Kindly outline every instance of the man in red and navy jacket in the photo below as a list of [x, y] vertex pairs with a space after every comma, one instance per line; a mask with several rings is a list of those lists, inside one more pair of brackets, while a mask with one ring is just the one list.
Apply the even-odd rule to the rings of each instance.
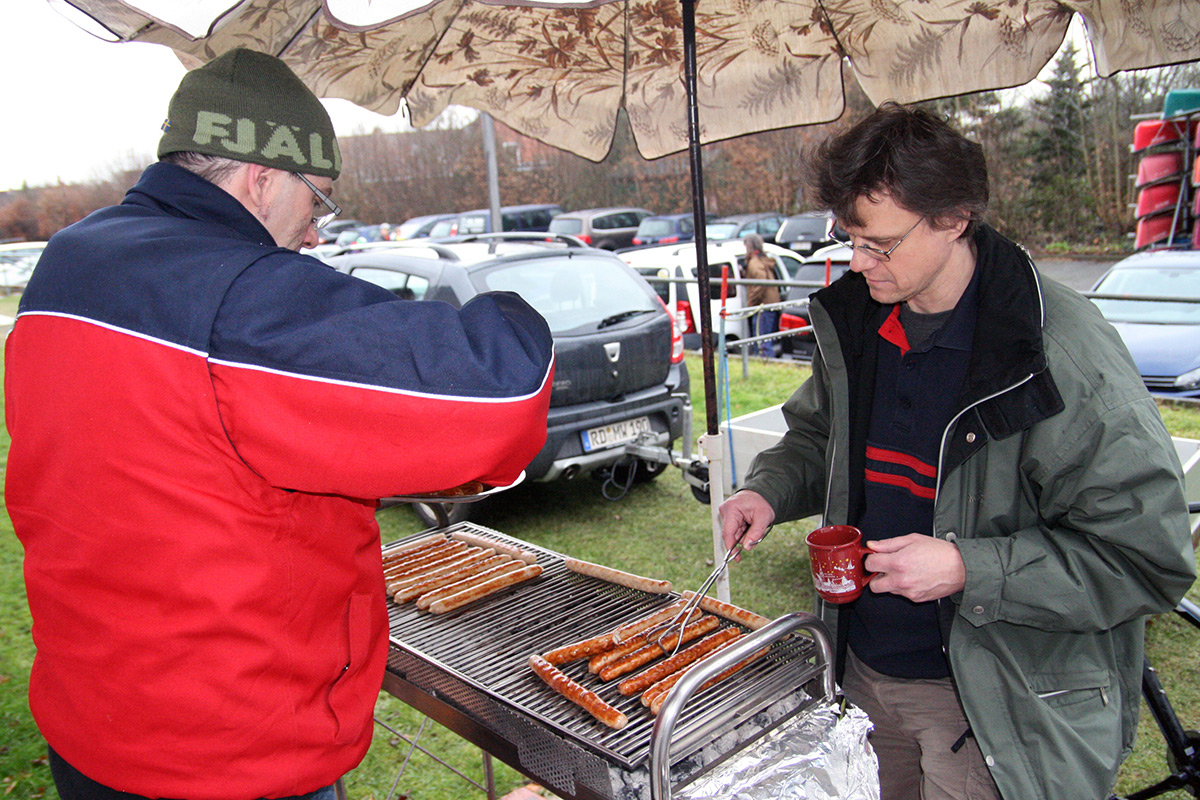
[[443, 303], [411, 303], [295, 252], [312, 244], [341, 163], [332, 126], [322, 106], [280, 60], [239, 49], [187, 74], [172, 101], [159, 156], [120, 205], [97, 212], [53, 237], [26, 290], [6, 351], [6, 417], [12, 441], [6, 476], [6, 505], [25, 550], [25, 575], [37, 651], [30, 682], [30, 708], [51, 749], [51, 767], [62, 797], [102, 796], [105, 788], [147, 797], [238, 800], [317, 795], [358, 764], [368, 747], [387, 648], [387, 616], [375, 511], [378, 497], [442, 490], [473, 480], [502, 485], [514, 480], [543, 444], [553, 369], [553, 342], [542, 318], [512, 293], [486, 294], [457, 310]]

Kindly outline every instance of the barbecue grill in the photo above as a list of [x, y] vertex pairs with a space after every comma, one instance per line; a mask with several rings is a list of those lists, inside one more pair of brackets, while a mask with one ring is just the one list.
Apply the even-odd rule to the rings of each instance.
[[[461, 530], [533, 551], [545, 571], [538, 578], [441, 616], [417, 610], [413, 604], [389, 604], [391, 643], [383, 689], [567, 800], [629, 800], [653, 796], [665, 800], [672, 786], [682, 787], [781, 724], [822, 702], [832, 702], [835, 689], [829, 640], [817, 617], [802, 613], [785, 616], [739, 641], [739, 657], [768, 648], [766, 655], [682, 705], [703, 678], [685, 679], [656, 719], [635, 696], [621, 697], [614, 681], [606, 684], [587, 671], [586, 659], [559, 668], [626, 714], [630, 722], [620, 731], [609, 728], [549, 688], [528, 667], [528, 656], [606, 632], [677, 601], [679, 594], [651, 594], [569, 571], [562, 555], [466, 521], [441, 529], [449, 535]], [[384, 546], [384, 555], [411, 540], [405, 539]]]

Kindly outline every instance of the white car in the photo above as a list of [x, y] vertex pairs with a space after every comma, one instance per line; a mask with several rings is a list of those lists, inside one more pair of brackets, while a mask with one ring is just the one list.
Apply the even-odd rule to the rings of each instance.
[[47, 243], [43, 241], [0, 244], [0, 291], [9, 292], [16, 290], [23, 290]]
[[[619, 252], [618, 256], [648, 279], [668, 307], [675, 313], [677, 322], [684, 335], [685, 345], [691, 349], [699, 348], [699, 286], [696, 280], [696, 248], [694, 242], [653, 246]], [[707, 250], [711, 285], [711, 309], [714, 340], [720, 331], [721, 291], [723, 268], [728, 268], [729, 279], [742, 279], [745, 260], [745, 246], [741, 240], [709, 241]], [[763, 251], [774, 258], [783, 273], [783, 280], [791, 279], [802, 264], [802, 259], [788, 249], [767, 243]], [[730, 284], [728, 288], [725, 307], [729, 315], [743, 310], [748, 286]], [[750, 336], [750, 319], [735, 318], [726, 320], [726, 342]], [[671, 282], [660, 279], [685, 279]]]

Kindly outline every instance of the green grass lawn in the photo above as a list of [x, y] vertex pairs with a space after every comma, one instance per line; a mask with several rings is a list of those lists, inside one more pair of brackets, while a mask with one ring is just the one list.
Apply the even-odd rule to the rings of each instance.
[[[624, 499], [605, 500], [598, 482], [585, 477], [573, 482], [522, 485], [497, 497], [481, 510], [480, 524], [562, 553], [673, 582], [678, 590], [698, 586], [711, 568], [713, 547], [710, 508], [697, 502], [677, 470], [671, 469], [653, 482], [636, 486]], [[6, 515], [0, 515], [0, 720], [0, 794], [15, 797], [57, 797], [45, 763], [45, 747], [30, 717], [25, 697], [33, 649], [20, 569], [22, 551]], [[732, 600], [744, 607], [772, 617], [794, 610], [811, 610], [811, 589], [803, 540], [812, 523], [804, 521], [778, 525], [753, 554], [731, 568]], [[1148, 635], [1148, 651], [1186, 728], [1200, 725], [1200, 665], [1196, 665], [1198, 634], [1170, 614], [1154, 620]], [[377, 718], [403, 735], [399, 737], [379, 726], [368, 757], [346, 780], [349, 795], [356, 800], [388, 798], [409, 745], [426, 718], [385, 694], [377, 703]], [[735, 416], [783, 401], [807, 374], [806, 367], [756, 361], [750, 364], [749, 379], [742, 378], [740, 361], [731, 362], [732, 412]], [[414, 800], [475, 799], [485, 795], [420, 751], [413, 752], [395, 791]], [[1127, 792], [1166, 775], [1161, 739], [1144, 718], [1137, 749], [1123, 771], [1119, 789]], [[437, 724], [429, 723], [420, 744], [477, 782], [484, 779], [480, 752]], [[396, 506], [378, 512], [383, 543], [417, 532], [421, 524], [406, 506]], [[1176, 435], [1200, 438], [1200, 409], [1163, 408], [1168, 425]], [[700, 361], [690, 356], [697, 432], [703, 430]], [[528, 780], [496, 761], [496, 781], [501, 795]], [[7, 433], [0, 433], [0, 459], [7, 455]], [[1177, 792], [1163, 797], [1181, 800], [1187, 795]], [[0, 315], [9, 312], [0, 297]]]

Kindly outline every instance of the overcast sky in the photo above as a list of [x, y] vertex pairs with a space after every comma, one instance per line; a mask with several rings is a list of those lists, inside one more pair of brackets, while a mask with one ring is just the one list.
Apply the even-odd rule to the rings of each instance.
[[[0, 26], [0, 54], [5, 86], [1, 95], [6, 113], [0, 127], [0, 191], [18, 188], [24, 183], [43, 185], [58, 181], [73, 182], [109, 177], [114, 168], [153, 161], [170, 98], [185, 70], [168, 47], [146, 44], [113, 44], [93, 37], [60, 15], [44, 0], [4, 0], [4, 24]], [[341, 99], [324, 101], [331, 113], [338, 136], [370, 131], [379, 126], [387, 130], [400, 130], [402, 122], [365, 111]]]

